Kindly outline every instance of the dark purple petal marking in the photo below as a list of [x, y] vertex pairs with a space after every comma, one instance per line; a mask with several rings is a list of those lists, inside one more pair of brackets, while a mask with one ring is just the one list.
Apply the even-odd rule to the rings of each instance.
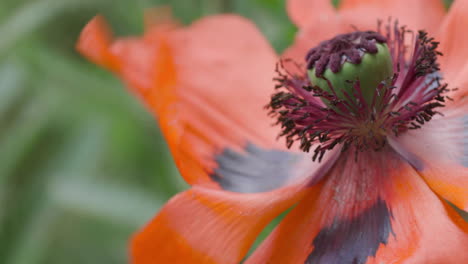
[[209, 176], [215, 181], [224, 189], [235, 192], [248, 193], [263, 192], [272, 190], [277, 188], [283, 186], [292, 174], [292, 170], [299, 159], [300, 155], [288, 152], [275, 150], [267, 150], [259, 147], [249, 142], [245, 148], [245, 153], [237, 152], [231, 149], [226, 149], [214, 158], [219, 167]]
[[332, 225], [322, 229], [315, 238], [313, 242], [314, 249], [306, 259], [304, 264], [365, 264], [368, 258], [375, 255], [380, 245], [382, 244], [386, 245], [392, 229], [391, 222], [392, 214], [384, 201], [379, 199], [373, 206], [369, 208], [353, 219], [349, 220], [344, 220], [339, 218], [335, 219]]

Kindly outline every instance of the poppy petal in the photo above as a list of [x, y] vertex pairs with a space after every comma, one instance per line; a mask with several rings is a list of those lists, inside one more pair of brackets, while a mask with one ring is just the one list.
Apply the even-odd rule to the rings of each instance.
[[105, 20], [102, 16], [96, 16], [89, 22], [83, 30], [80, 36], [76, 47], [79, 52], [86, 57], [91, 61], [103, 67], [111, 69], [115, 69], [117, 67], [114, 55], [109, 51], [112, 41], [112, 34], [110, 30], [108, 25]]
[[404, 25], [411, 30], [415, 31], [424, 29], [433, 34], [437, 31], [443, 19], [445, 13], [445, 9], [442, 1], [438, 0], [342, 0], [339, 6], [339, 12], [342, 17], [344, 23], [352, 24], [361, 30], [375, 30], [377, 25], [378, 20], [385, 21], [390, 18], [400, 21], [400, 25]]
[[449, 77], [444, 78], [448, 83], [451, 90], [445, 94], [455, 100], [446, 102], [446, 105], [450, 107], [460, 107], [466, 109], [467, 107], [466, 100], [468, 100], [468, 62], [460, 69], [456, 71], [450, 71], [450, 69], [442, 69], [445, 76], [456, 76], [451, 79], [447, 78]]
[[157, 117], [175, 160], [183, 176], [189, 184], [208, 184], [212, 181], [207, 172], [213, 170], [216, 166], [214, 156], [227, 148], [242, 151], [249, 141], [260, 147], [284, 149], [284, 143], [275, 140], [279, 132], [279, 127], [273, 127], [264, 107], [274, 89], [273, 76], [277, 58], [273, 49], [252, 23], [238, 16], [232, 15], [219, 15], [202, 19], [185, 28], [177, 28], [174, 23], [166, 22], [158, 24], [151, 23], [143, 37], [130, 37], [113, 40], [109, 37], [109, 31], [102, 18], [98, 17], [92, 20], [83, 31], [77, 46], [79, 51], [93, 61], [115, 71], [147, 104]]
[[259, 233], [272, 219], [298, 201], [304, 194], [304, 189], [298, 185], [270, 192], [251, 194], [242, 194], [210, 189], [199, 187], [195, 187], [176, 196], [169, 201], [149, 224], [135, 236], [131, 244], [131, 253], [132, 263], [138, 264], [163, 263], [185, 264], [190, 263], [206, 264], [210, 263], [227, 264], [237, 264], [242, 260]]
[[316, 19], [316, 21], [309, 24], [301, 29], [301, 30], [296, 36], [294, 43], [283, 53], [282, 58], [286, 59], [290, 59], [296, 63], [303, 65], [306, 63], [305, 58], [308, 51], [318, 45], [321, 41], [326, 40], [332, 38], [338, 34], [346, 32], [347, 27], [344, 27], [340, 20], [332, 18], [324, 18], [320, 16], [317, 16], [310, 19]]
[[336, 14], [335, 9], [333, 6], [331, 1], [317, 0], [287, 0], [287, 9], [289, 16], [294, 23], [300, 28], [304, 27], [313, 21], [318, 19], [324, 23], [328, 20], [333, 18]]
[[390, 140], [390, 144], [416, 168], [434, 191], [463, 210], [468, 211], [468, 133], [467, 135], [468, 124], [467, 113], [465, 109], [465, 115], [461, 114], [459, 109], [453, 108], [444, 112], [444, 117], [437, 118], [424, 125], [421, 129], [410, 131], [399, 137]]
[[436, 264], [441, 263], [468, 263], [468, 252], [465, 247], [468, 243], [468, 223], [450, 206], [445, 201], [441, 201], [430, 189], [423, 180], [419, 177], [415, 171], [407, 170], [411, 173], [402, 174], [394, 179], [393, 186], [393, 197], [389, 199], [389, 204], [393, 214], [392, 223], [392, 228], [393, 234], [386, 245], [382, 245], [370, 263], [432, 263]]
[[[326, 179], [312, 191], [293, 209], [246, 263], [301, 263], [328, 264], [355, 263], [359, 264], [370, 263], [401, 263], [405, 260], [410, 261], [405, 263], [463, 263], [468, 260], [466, 245], [468, 241], [468, 226], [453, 209], [438, 199], [414, 170], [393, 151], [371, 155], [359, 153], [357, 162], [348, 158], [340, 159]], [[457, 257], [460, 262], [452, 260]]]
[[468, 65], [465, 58], [468, 56], [468, 38], [466, 35], [466, 28], [468, 25], [468, 1], [462, 0], [456, 0], [452, 5], [441, 27], [437, 38], [440, 42], [440, 51], [445, 55], [440, 58], [441, 64], [445, 79], [449, 82], [451, 86], [459, 88], [459, 91], [466, 95], [467, 91], [466, 85], [468, 82]]

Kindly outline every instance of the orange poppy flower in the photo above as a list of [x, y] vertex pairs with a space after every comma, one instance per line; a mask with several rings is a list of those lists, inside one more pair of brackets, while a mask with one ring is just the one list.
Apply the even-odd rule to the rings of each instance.
[[[92, 61], [114, 72], [144, 101], [157, 118], [180, 172], [192, 188], [173, 197], [149, 224], [136, 234], [131, 244], [131, 263], [240, 263], [260, 232], [270, 221], [289, 208], [294, 207], [279, 225], [244, 263], [340, 263], [468, 263], [468, 225], [446, 201], [468, 211], [467, 125], [468, 41], [464, 30], [468, 27], [468, 1], [456, 0], [447, 14], [439, 0], [342, 0], [338, 10], [324, 0], [288, 0], [287, 7], [291, 18], [299, 29], [296, 41], [282, 56], [289, 59], [275, 69], [279, 58], [252, 23], [236, 15], [220, 15], [204, 18], [187, 27], [181, 27], [156, 12], [148, 16], [146, 32], [143, 36], [113, 39], [104, 19], [98, 16], [85, 27], [78, 42], [78, 50]], [[347, 68], [360, 67], [389, 75], [367, 90], [366, 82], [376, 78], [366, 72], [341, 87], [335, 79]], [[366, 55], [382, 56], [381, 47], [387, 47], [390, 60], [378, 57], [383, 66], [374, 67]], [[327, 81], [324, 87], [314, 83], [316, 78]], [[288, 148], [277, 137], [279, 133], [286, 138]], [[376, 25], [378, 20], [383, 20], [379, 30]], [[430, 36], [441, 42], [440, 47]], [[352, 85], [351, 91], [342, 87]]]

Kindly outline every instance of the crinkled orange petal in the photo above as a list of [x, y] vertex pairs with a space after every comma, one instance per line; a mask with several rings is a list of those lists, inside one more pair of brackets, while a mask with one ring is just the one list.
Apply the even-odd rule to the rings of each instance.
[[335, 19], [336, 13], [331, 1], [323, 0], [287, 0], [287, 10], [290, 18], [297, 26], [301, 28], [306, 26], [312, 22], [316, 22], [320, 21], [323, 27], [327, 27], [327, 21], [331, 19]]
[[449, 83], [451, 88], [457, 88], [459, 89], [451, 96], [458, 99], [461, 96], [466, 96], [468, 89], [468, 64], [466, 59], [468, 56], [468, 37], [466, 33], [466, 29], [468, 25], [468, 1], [464, 0], [456, 0], [452, 5], [438, 33], [437, 40], [440, 41], [440, 51], [444, 54], [440, 59], [444, 79]]
[[358, 163], [353, 158], [341, 159], [322, 184], [312, 191], [293, 209], [246, 263], [250, 264], [270, 263], [268, 264], [301, 263], [328, 264], [359, 263], [370, 263], [374, 264], [389, 263], [468, 263], [468, 252], [466, 248], [468, 241], [468, 224], [454, 210], [439, 199], [413, 169], [395, 153], [391, 152], [366, 157], [358, 156]]
[[205, 264], [237, 264], [242, 260], [259, 233], [272, 219], [298, 201], [304, 194], [304, 189], [297, 185], [265, 193], [243, 194], [195, 187], [176, 196], [169, 201], [149, 224], [135, 236], [131, 244], [131, 262], [135, 264], [150, 264], [157, 263], [186, 264], [190, 263]]
[[423, 177], [432, 189], [442, 197], [446, 199], [465, 211], [468, 211], [468, 154], [466, 151], [468, 139], [468, 124], [466, 118], [468, 111], [455, 108], [450, 108], [443, 112], [444, 116], [436, 118], [430, 122], [424, 125], [421, 129], [410, 131], [390, 141], [393, 146], [408, 159]]
[[445, 11], [442, 1], [438, 0], [343, 0], [339, 6], [339, 12], [343, 22], [355, 26], [361, 30], [376, 30], [377, 20], [381, 20], [385, 23], [390, 18], [399, 21], [400, 25], [405, 25], [410, 29], [414, 31], [425, 29], [431, 34], [435, 34], [443, 19]]
[[158, 118], [160, 126], [167, 140], [176, 162], [183, 176], [189, 184], [211, 184], [207, 173], [215, 167], [213, 156], [228, 147], [239, 151], [248, 142], [253, 142], [259, 146], [271, 148], [284, 148], [284, 144], [275, 140], [279, 130], [271, 126], [271, 120], [263, 107], [268, 102], [274, 86], [273, 79], [274, 69], [277, 58], [274, 51], [252, 23], [240, 17], [232, 15], [220, 15], [202, 19], [185, 28], [177, 28], [174, 23], [164, 18], [160, 24], [157, 19], [147, 19], [149, 26], [143, 36], [122, 38], [113, 40], [109, 37], [109, 31], [101, 17], [97, 17], [90, 22], [82, 33], [77, 46], [79, 51], [94, 62], [116, 71], [129, 87], [141, 97]]

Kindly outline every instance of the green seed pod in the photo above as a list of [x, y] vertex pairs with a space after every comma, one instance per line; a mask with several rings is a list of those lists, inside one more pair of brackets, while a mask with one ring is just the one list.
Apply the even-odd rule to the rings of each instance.
[[[345, 91], [351, 99], [354, 99], [354, 85], [357, 80], [359, 83], [361, 93], [367, 103], [371, 103], [377, 88], [382, 82], [387, 83], [390, 81], [393, 75], [393, 65], [391, 55], [387, 46], [383, 41], [379, 42], [374, 39], [354, 33], [354, 35], [341, 35], [336, 38], [323, 43], [319, 47], [321, 52], [328, 51], [327, 57], [323, 58], [313, 57], [309, 55], [314, 61], [309, 63], [308, 75], [312, 84], [319, 87], [327, 92], [332, 93], [332, 87], [337, 97], [344, 100], [349, 100], [344, 94]], [[370, 34], [367, 32], [361, 32], [364, 34]]]

